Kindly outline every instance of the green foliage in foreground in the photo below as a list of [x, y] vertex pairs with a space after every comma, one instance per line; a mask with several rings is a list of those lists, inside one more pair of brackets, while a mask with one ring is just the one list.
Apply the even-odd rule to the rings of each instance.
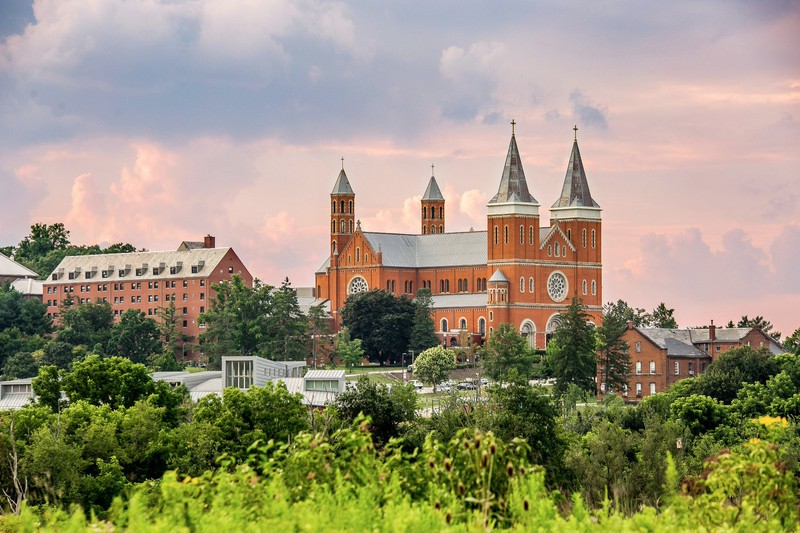
[[253, 449], [249, 463], [237, 466], [225, 461], [217, 471], [182, 478], [170, 471], [158, 482], [147, 482], [138, 486], [127, 500], [118, 499], [112, 504], [106, 520], [90, 518], [77, 506], [70, 512], [48, 507], [42, 514], [24, 506], [20, 515], [0, 517], [0, 529], [19, 531], [57, 530], [61, 532], [127, 529], [135, 531], [480, 531], [495, 529], [569, 531], [645, 530], [672, 531], [740, 530], [757, 531], [791, 530], [797, 527], [796, 484], [793, 476], [783, 467], [781, 451], [771, 443], [754, 439], [735, 451], [727, 451], [708, 461], [704, 478], [678, 492], [676, 470], [668, 458], [666, 501], [659, 511], [646, 505], [630, 516], [614, 510], [608, 501], [595, 511], [589, 511], [577, 494], [569, 504], [545, 488], [543, 470], [526, 464], [527, 446], [518, 439], [505, 444], [491, 434], [463, 429], [447, 444], [428, 438], [421, 452], [410, 455], [391, 445], [382, 453], [373, 446], [366, 421], [361, 420], [353, 427], [338, 431], [329, 437], [303, 433], [291, 444]]

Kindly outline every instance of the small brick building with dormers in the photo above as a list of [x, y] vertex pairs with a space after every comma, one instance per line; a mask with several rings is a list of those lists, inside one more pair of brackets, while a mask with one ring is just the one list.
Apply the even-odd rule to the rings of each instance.
[[179, 320], [180, 332], [189, 338], [182, 358], [195, 361], [201, 357], [192, 347], [205, 326], [197, 318], [208, 308], [209, 302], [214, 296], [213, 285], [230, 279], [237, 273], [248, 287], [252, 287], [253, 277], [232, 248], [215, 248], [215, 237], [209, 235], [201, 242], [183, 241], [176, 251], [144, 252], [74, 256], [65, 257], [44, 283], [43, 298], [48, 313], [57, 324], [59, 308], [67, 298], [71, 298], [74, 304], [97, 302], [107, 302], [111, 305], [115, 319], [130, 308], [158, 321], [157, 311], [174, 302]]
[[593, 322], [599, 324], [602, 312], [602, 240], [600, 208], [591, 195], [576, 137], [573, 143], [561, 195], [550, 208], [549, 227], [541, 223], [538, 202], [530, 192], [523, 168], [515, 134], [513, 129], [497, 194], [488, 201], [487, 225], [484, 231], [447, 232], [445, 201], [435, 177], [431, 176], [420, 204], [420, 234], [379, 233], [364, 230], [356, 218], [356, 195], [342, 167], [330, 196], [330, 256], [315, 274], [316, 304], [325, 304], [339, 329], [341, 325], [340, 311], [349, 294], [374, 289], [413, 296], [419, 288], [429, 288], [433, 297], [434, 322], [440, 339], [449, 346], [456, 345], [463, 331], [480, 342], [502, 323], [512, 323], [533, 347], [543, 349], [573, 296], [581, 298]]
[[[665, 391], [668, 387], [677, 381], [703, 373], [710, 364], [722, 354], [733, 348], [744, 346], [749, 346], [755, 349], [767, 348], [773, 355], [786, 352], [780, 344], [757, 328], [718, 328], [712, 324], [709, 328], [685, 329], [647, 328], [635, 327], [631, 321], [622, 337], [628, 344], [631, 365], [627, 388], [622, 391], [623, 398], [633, 401], [638, 401], [645, 397]], [[605, 394], [604, 369], [599, 366], [597, 375], [598, 393]]]

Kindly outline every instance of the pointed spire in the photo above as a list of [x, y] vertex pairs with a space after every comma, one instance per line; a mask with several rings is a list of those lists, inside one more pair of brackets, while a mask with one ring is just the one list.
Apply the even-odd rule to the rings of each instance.
[[[588, 207], [597, 208], [601, 207], [594, 200], [591, 195], [578, 146], [576, 134], [560, 198], [553, 204], [552, 208], [567, 207]], [[573, 128], [577, 135], [577, 127]]]
[[444, 198], [434, 176], [431, 177], [428, 184], [424, 194], [422, 198], [423, 201], [428, 200], [444, 200]]
[[516, 123], [512, 120], [512, 134], [501, 180], [497, 194], [492, 199], [489, 203], [529, 203], [538, 204], [536, 199], [529, 192], [516, 141], [515, 134], [513, 130]]
[[342, 168], [338, 176], [331, 193], [333, 195], [345, 194], [353, 196], [354, 192], [350, 184], [344, 169], [343, 164], [344, 159], [342, 157]]

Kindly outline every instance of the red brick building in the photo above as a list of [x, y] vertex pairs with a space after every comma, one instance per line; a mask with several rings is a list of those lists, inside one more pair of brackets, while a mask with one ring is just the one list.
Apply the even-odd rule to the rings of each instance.
[[[43, 300], [48, 309], [48, 314], [58, 321], [59, 306], [69, 297], [77, 304], [100, 301], [109, 303], [116, 318], [129, 309], [139, 310], [147, 316], [157, 320], [157, 310], [174, 302], [178, 314], [182, 333], [190, 337], [190, 342], [196, 342], [205, 325], [198, 322], [198, 316], [205, 311], [214, 293], [210, 286], [229, 279], [237, 273], [248, 286], [252, 286], [253, 277], [232, 248], [215, 248], [215, 237], [208, 235], [203, 242], [182, 242], [177, 251], [143, 252], [65, 257], [45, 282]], [[197, 359], [190, 344], [186, 348], [186, 359]]]
[[[676, 381], [701, 374], [721, 354], [733, 348], [747, 346], [757, 349], [766, 347], [774, 354], [786, 352], [781, 345], [757, 328], [717, 328], [713, 325], [708, 328], [688, 329], [640, 328], [630, 323], [622, 338], [628, 343], [631, 367], [627, 388], [622, 393], [626, 399], [637, 401], [656, 393], [663, 392]], [[605, 393], [603, 368], [598, 367], [598, 393]]]
[[349, 294], [374, 289], [382, 289], [397, 294], [416, 294], [417, 289], [427, 287], [432, 291], [434, 318], [438, 335], [449, 345], [455, 345], [461, 330], [483, 338], [503, 323], [511, 323], [527, 338], [531, 347], [544, 348], [548, 334], [554, 330], [574, 294], [582, 298], [594, 322], [598, 324], [602, 313], [601, 210], [591, 195], [576, 138], [573, 143], [561, 195], [550, 208], [549, 227], [540, 220], [540, 205], [531, 193], [524, 172], [513, 129], [497, 193], [488, 201], [487, 230], [447, 233], [445, 200], [434, 177], [430, 178], [420, 206], [421, 234], [376, 233], [363, 230], [356, 218], [356, 195], [342, 167], [330, 196], [330, 256], [316, 273], [316, 291], [318, 302], [325, 302], [338, 328], [340, 320], [339, 312]]

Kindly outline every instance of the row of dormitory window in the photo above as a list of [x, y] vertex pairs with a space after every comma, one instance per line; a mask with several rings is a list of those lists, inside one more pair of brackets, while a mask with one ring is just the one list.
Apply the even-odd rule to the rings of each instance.
[[[681, 363], [681, 361], [673, 361], [672, 368], [674, 375], [680, 375], [684, 372], [690, 376], [695, 374], [694, 362], [690, 361]], [[649, 374], [657, 374], [656, 361], [649, 361]], [[638, 360], [635, 364], [635, 375], [642, 375], [642, 362]], [[701, 368], [701, 373], [705, 368], [705, 362], [700, 362]]]
[[[78, 280], [80, 276], [79, 271], [68, 272], [68, 280]], [[136, 268], [134, 272], [137, 277], [146, 275], [149, 269], [141, 268]], [[176, 275], [180, 273], [181, 267], [173, 266], [169, 268], [169, 275]], [[202, 269], [202, 265], [191, 265], [191, 274], [198, 274]], [[95, 269], [84, 272], [84, 279], [91, 279], [96, 273]], [[108, 278], [113, 274], [113, 270], [101, 270], [101, 278]], [[163, 269], [156, 267], [151, 270], [154, 276], [164, 275]], [[125, 269], [118, 271], [118, 277], [126, 277], [129, 271]], [[52, 275], [52, 280], [58, 280], [60, 276], [57, 272]], [[234, 274], [234, 268], [228, 266], [228, 274]]]
[[[177, 301], [177, 294], [175, 293], [164, 295], [164, 301], [168, 302], [171, 301], [173, 302]], [[112, 298], [114, 304], [122, 304], [126, 303], [125, 296], [116, 296]], [[159, 302], [159, 294], [152, 294], [147, 296], [147, 302]], [[131, 296], [128, 303], [142, 303], [142, 296]], [[47, 299], [47, 306], [59, 306], [59, 300], [57, 299]], [[75, 301], [82, 304], [85, 303], [92, 303], [92, 299], [88, 297], [86, 298], [76, 298]], [[189, 294], [183, 292], [182, 297], [182, 301], [189, 301]], [[95, 298], [103, 302], [110, 302], [109, 297]], [[199, 300], [205, 300], [205, 293], [199, 293]]]
[[[640, 382], [636, 382], [634, 385], [635, 395], [640, 398], [642, 395], [643, 384]], [[657, 387], [655, 382], [649, 382], [649, 395], [653, 395], [657, 393]], [[628, 386], [624, 384], [622, 394], [623, 392], [623, 397], [628, 397], [629, 393]], [[606, 389], [606, 384], [601, 382], [600, 387], [601, 393], [605, 393]]]
[[[92, 286], [96, 287], [95, 292], [107, 292], [110, 284], [97, 284], [95, 285], [82, 285], [78, 286], [81, 293], [87, 293], [92, 292]], [[142, 282], [130, 282], [130, 290], [143, 290], [143, 286]], [[177, 280], [166, 280], [164, 283], [164, 288], [177, 288]], [[159, 281], [149, 281], [146, 286], [148, 290], [159, 289]], [[59, 286], [47, 286], [47, 294], [59, 294]], [[126, 290], [126, 283], [114, 283], [112, 286], [113, 290]], [[75, 285], [66, 285], [62, 288], [64, 293], [75, 293]], [[188, 280], [184, 279], [181, 286], [185, 288], [189, 287]], [[198, 284], [202, 287], [205, 286], [205, 279], [200, 279]]]
[[[566, 247], [557, 242], [553, 245], [548, 245], [548, 256], [566, 256], [567, 251]], [[520, 245], [525, 245], [526, 237], [524, 226], [520, 224], [519, 229], [519, 241]], [[534, 245], [534, 226], [530, 225], [528, 229], [528, 245]], [[505, 225], [503, 229], [503, 238], [504, 244], [509, 244], [509, 226]], [[591, 247], [596, 249], [597, 239], [596, 229], [591, 229]], [[581, 236], [581, 244], [583, 248], [587, 248], [587, 230], [583, 228]], [[495, 245], [499, 244], [499, 226], [494, 226], [493, 233], [493, 239]], [[568, 241], [572, 242], [572, 238], [571, 229], [567, 229], [567, 237]]]

